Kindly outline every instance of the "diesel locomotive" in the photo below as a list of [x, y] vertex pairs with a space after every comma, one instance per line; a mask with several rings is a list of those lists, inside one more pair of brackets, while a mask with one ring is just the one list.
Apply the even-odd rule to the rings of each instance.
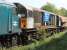
[[17, 35], [17, 33], [18, 33], [20, 29], [19, 28], [19, 18], [16, 13], [16, 8], [13, 4], [1, 3], [0, 4], [0, 44], [3, 45], [8, 45], [8, 44], [13, 42], [10, 40], [14, 39], [14, 37], [15, 37], [15, 41], [16, 40], [16, 36], [13, 36], [13, 35]]
[[37, 26], [39, 28], [40, 27], [41, 28], [42, 27], [43, 29], [44, 27], [47, 33], [51, 33], [52, 31], [52, 33], [61, 32], [62, 30], [62, 20], [60, 16], [59, 18], [59, 15], [49, 12], [44, 10], [38, 9], [35, 8], [33, 12], [35, 12], [34, 17], [35, 24], [37, 29]]
[[45, 28], [46, 32], [51, 33], [51, 34], [56, 32], [60, 32], [61, 30], [62, 25], [62, 21], [60, 17], [57, 15], [53, 13], [45, 11], [46, 10], [43, 10], [31, 7], [23, 5], [24, 4], [16, 3], [12, 4], [0, 3], [0, 44], [5, 46], [5, 45], [9, 46], [11, 44], [12, 45], [23, 44], [21, 43], [25, 44], [24, 43], [33, 39], [37, 39], [38, 33], [37, 34], [37, 29], [44, 28]]

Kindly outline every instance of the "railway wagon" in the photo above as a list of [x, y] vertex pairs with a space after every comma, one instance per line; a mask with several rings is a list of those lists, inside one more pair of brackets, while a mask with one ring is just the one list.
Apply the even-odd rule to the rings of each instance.
[[13, 42], [11, 41], [15, 38], [16, 40], [16, 35], [17, 35], [20, 29], [19, 26], [19, 17], [17, 15], [16, 10], [16, 6], [13, 4], [4, 3], [0, 3], [0, 44], [3, 45], [8, 45], [8, 44]]

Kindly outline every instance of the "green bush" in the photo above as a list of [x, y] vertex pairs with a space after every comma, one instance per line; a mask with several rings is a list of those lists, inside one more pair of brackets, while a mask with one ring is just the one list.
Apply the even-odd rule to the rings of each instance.
[[37, 30], [37, 31], [40, 36], [40, 39], [44, 39], [47, 35], [46, 31], [44, 30], [46, 29], [41, 29]]

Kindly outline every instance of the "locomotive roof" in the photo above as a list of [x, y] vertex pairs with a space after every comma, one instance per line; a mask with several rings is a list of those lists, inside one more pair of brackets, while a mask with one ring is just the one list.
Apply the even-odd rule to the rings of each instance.
[[[26, 4], [20, 3], [16, 3], [27, 9], [28, 10], [41, 12], [47, 12], [51, 14], [57, 15], [57, 14], [44, 10], [43, 10], [39, 8], [35, 8]], [[12, 7], [16, 7], [15, 4], [11, 3], [0, 3], [1, 4], [7, 5]]]
[[57, 14], [44, 10], [42, 11], [44, 12], [48, 12], [50, 14], [57, 15]]
[[24, 4], [20, 2], [21, 3], [15, 3], [19, 5], [20, 5], [26, 9], [29, 10], [34, 11], [43, 12], [47, 12], [51, 14], [58, 15], [56, 14], [45, 10], [41, 10], [43, 9], [33, 7], [26, 4]]
[[33, 8], [34, 11], [43, 12], [47, 12], [51, 14], [57, 15], [57, 14], [44, 10], [37, 8]]
[[45, 11], [39, 8], [33, 8], [34, 11], [43, 12]]
[[23, 7], [28, 10], [33, 10], [33, 7], [30, 6], [22, 3], [13, 3], [19, 5]]
[[13, 3], [6, 3], [0, 2], [0, 6], [1, 5], [5, 6], [16, 7]]

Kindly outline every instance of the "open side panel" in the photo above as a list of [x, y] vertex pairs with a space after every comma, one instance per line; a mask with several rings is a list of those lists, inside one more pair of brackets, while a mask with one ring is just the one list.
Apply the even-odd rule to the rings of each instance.
[[27, 24], [27, 19], [23, 17], [20, 19], [20, 25], [21, 29], [22, 29], [26, 28]]

